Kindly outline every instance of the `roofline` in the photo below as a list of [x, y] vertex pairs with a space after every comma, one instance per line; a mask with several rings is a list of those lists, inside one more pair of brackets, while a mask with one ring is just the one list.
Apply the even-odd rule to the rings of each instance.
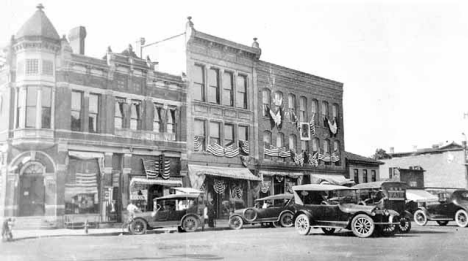
[[194, 31], [193, 38], [197, 38], [202, 39], [209, 41], [218, 43], [236, 49], [253, 54], [253, 55], [258, 56], [261, 54], [261, 49], [252, 47], [234, 42], [234, 41], [229, 40], [215, 36], [202, 32], [195, 30]]

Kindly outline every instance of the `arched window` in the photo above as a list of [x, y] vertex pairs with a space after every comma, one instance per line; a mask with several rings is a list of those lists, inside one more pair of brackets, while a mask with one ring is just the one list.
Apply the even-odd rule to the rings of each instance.
[[336, 157], [338, 157], [339, 160], [338, 160], [333, 163], [337, 166], [340, 166], [341, 157], [340, 154], [340, 142], [336, 140], [333, 143], [333, 152]]
[[332, 109], [332, 117], [337, 118], [338, 118], [339, 114], [339, 106], [337, 104], [333, 104]]
[[296, 135], [292, 134], [290, 135], [289, 136], [289, 149], [295, 152], [296, 151], [297, 139]]
[[301, 151], [303, 151], [307, 152], [309, 149], [309, 141], [305, 140], [302, 140], [301, 143]]
[[325, 127], [325, 121], [328, 117], [329, 111], [329, 107], [328, 102], [324, 101], [322, 103], [322, 112], [321, 110], [322, 116], [322, 121], [324, 124]]
[[280, 148], [283, 147], [284, 147], [284, 134], [282, 133], [278, 133], [276, 141], [276, 147]]
[[275, 106], [282, 106], [283, 102], [283, 96], [282, 92], [277, 91], [277, 92], [274, 93], [274, 97], [273, 101]]
[[267, 106], [269, 106], [271, 102], [271, 93], [269, 89], [263, 89], [262, 94], [262, 98], [263, 112], [263, 116], [267, 116], [269, 115], [267, 110]]
[[[264, 131], [263, 133], [263, 137], [264, 149], [269, 149], [272, 141], [272, 133], [268, 131]], [[269, 156], [264, 153], [264, 159], [270, 160], [271, 156]]]
[[[323, 148], [324, 154], [328, 154], [328, 156], [331, 156], [330, 147], [330, 141], [327, 139], [325, 139], [323, 143]], [[329, 161], [325, 161], [325, 165], [331, 165], [331, 162]]]
[[312, 110], [312, 115], [314, 118], [314, 122], [317, 126], [319, 119], [319, 114], [318, 116], [319, 111], [318, 100], [314, 99], [312, 101], [312, 105], [311, 112]]
[[304, 97], [300, 97], [299, 119], [302, 123], [303, 122], [307, 121], [307, 117], [306, 113], [307, 107], [307, 99]]
[[296, 112], [296, 96], [293, 94], [289, 94], [288, 97], [288, 102], [289, 116], [289, 120], [292, 121], [294, 120], [293, 113], [295, 114]]

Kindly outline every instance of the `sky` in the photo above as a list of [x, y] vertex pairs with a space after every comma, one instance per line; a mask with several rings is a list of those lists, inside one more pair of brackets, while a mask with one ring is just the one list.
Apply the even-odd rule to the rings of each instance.
[[396, 0], [352, 1], [316, 1], [312, 0], [266, 1], [239, 0], [233, 1], [180, 1], [134, 0], [130, 1], [82, 0], [78, 1], [50, 0], [35, 1], [1, 0], [0, 17], [0, 46], [5, 45], [35, 11], [35, 6], [40, 2], [45, 6], [44, 10], [60, 35], [68, 34], [69, 30], [77, 26], [85, 26], [87, 31], [86, 46], [86, 56], [102, 57], [110, 45], [113, 51], [121, 51], [144, 36], [148, 44], [185, 32], [186, 16], [191, 16], [196, 30], [250, 46], [256, 36], [262, 50], [261, 60], [266, 61], [343, 83], [344, 93], [343, 99], [345, 144], [346, 151], [370, 157], [378, 147], [388, 152], [392, 146], [398, 152], [406, 152], [418, 148], [425, 148], [448, 141], [460, 143], [468, 136], [468, 92], [466, 76], [468, 71], [468, 5], [467, 1]]

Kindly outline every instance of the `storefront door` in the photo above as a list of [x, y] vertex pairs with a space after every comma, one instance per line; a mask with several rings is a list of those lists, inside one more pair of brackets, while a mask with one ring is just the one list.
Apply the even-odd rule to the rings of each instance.
[[20, 179], [20, 189], [19, 212], [19, 216], [40, 216], [44, 215], [45, 209], [45, 196], [44, 177], [41, 175], [29, 175], [25, 172]]

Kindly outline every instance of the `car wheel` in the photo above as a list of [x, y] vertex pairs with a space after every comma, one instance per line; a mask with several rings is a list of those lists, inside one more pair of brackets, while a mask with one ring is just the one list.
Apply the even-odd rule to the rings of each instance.
[[400, 221], [399, 228], [400, 232], [404, 233], [408, 233], [411, 229], [411, 221], [410, 216], [404, 216]]
[[180, 226], [178, 226], [177, 229], [179, 233], [187, 232]]
[[368, 216], [364, 214], [357, 214], [353, 219], [351, 225], [352, 231], [355, 235], [359, 237], [364, 238], [371, 236], [375, 229], [375, 225], [373, 219]]
[[423, 210], [417, 210], [414, 214], [414, 220], [416, 223], [417, 224], [421, 226], [425, 226], [427, 223], [427, 217]]
[[243, 221], [241, 217], [237, 216], [234, 216], [229, 219], [229, 227], [235, 230], [237, 230], [241, 229], [243, 225]]
[[244, 217], [246, 221], [251, 222], [255, 221], [257, 217], [257, 211], [255, 209], [251, 208], [246, 208], [248, 209], [245, 209], [243, 213], [243, 217]]
[[279, 222], [277, 221], [273, 222], [271, 224], [272, 227], [277, 228], [281, 226]]
[[131, 223], [129, 227], [131, 234], [136, 235], [141, 235], [147, 232], [147, 222], [141, 219], [134, 219]]
[[293, 224], [293, 215], [290, 213], [284, 213], [280, 218], [280, 222], [281, 226], [286, 227], [291, 227]]
[[295, 223], [295, 227], [298, 233], [302, 235], [307, 235], [310, 231], [311, 230], [310, 221], [307, 215], [303, 214], [301, 214], [296, 218]]
[[468, 214], [465, 210], [461, 209], [456, 212], [455, 217], [456, 222], [459, 227], [467, 227], [468, 225]]
[[193, 232], [197, 230], [199, 223], [198, 219], [194, 216], [188, 216], [186, 217], [185, 217], [182, 223], [182, 227], [185, 231], [189, 232]]
[[327, 235], [331, 235], [334, 234], [335, 230], [335, 228], [327, 227], [323, 227], [321, 228], [323, 232]]
[[378, 227], [379, 234], [385, 237], [388, 237], [396, 235], [397, 229], [396, 225], [383, 225]]
[[446, 220], [437, 220], [439, 221], [435, 221], [437, 222], [439, 226], [445, 226], [450, 222]]

